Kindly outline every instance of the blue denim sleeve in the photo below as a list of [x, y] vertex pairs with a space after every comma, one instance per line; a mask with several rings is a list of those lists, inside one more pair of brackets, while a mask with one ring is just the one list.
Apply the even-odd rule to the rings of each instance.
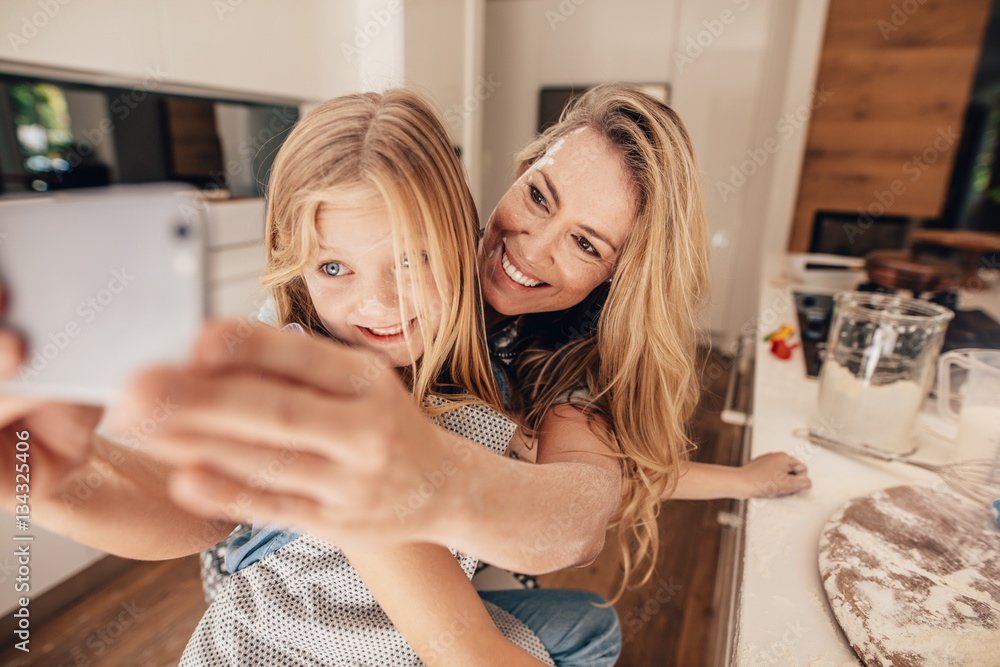
[[230, 573], [234, 573], [257, 562], [266, 556], [299, 537], [299, 534], [275, 525], [268, 525], [261, 527], [255, 526], [249, 535], [238, 537], [226, 552], [225, 561], [226, 568]]

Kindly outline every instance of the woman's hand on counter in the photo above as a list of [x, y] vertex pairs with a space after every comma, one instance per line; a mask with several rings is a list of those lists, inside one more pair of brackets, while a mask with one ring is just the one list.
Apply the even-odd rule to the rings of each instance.
[[769, 497], [787, 495], [810, 488], [812, 484], [806, 465], [797, 459], [783, 452], [772, 452], [754, 458], [738, 469], [742, 481], [740, 498]]

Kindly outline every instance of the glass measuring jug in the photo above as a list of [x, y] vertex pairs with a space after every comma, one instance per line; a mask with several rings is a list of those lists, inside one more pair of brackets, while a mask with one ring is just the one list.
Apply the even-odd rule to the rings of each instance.
[[[937, 398], [939, 411], [943, 417], [959, 424], [952, 459], [957, 460], [988, 458], [1000, 462], [1000, 350], [976, 349], [953, 350], [943, 355], [938, 362]], [[954, 410], [952, 406], [951, 366], [965, 368], [967, 374], [962, 393], [960, 410]]]
[[821, 370], [818, 409], [810, 424], [813, 429], [829, 437], [864, 443], [897, 454], [912, 453], [912, 431], [917, 415], [932, 380], [947, 324], [955, 316], [951, 310], [927, 301], [877, 293], [843, 292], [836, 295], [826, 354]]

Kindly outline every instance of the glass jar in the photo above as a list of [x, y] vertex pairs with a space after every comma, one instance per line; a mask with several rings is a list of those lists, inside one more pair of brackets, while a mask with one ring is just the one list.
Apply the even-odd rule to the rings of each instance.
[[836, 295], [826, 354], [821, 370], [818, 409], [809, 426], [826, 436], [863, 443], [897, 454], [907, 454], [913, 451], [912, 429], [935, 372], [936, 364], [948, 323], [954, 316], [953, 311], [928, 301], [878, 293], [843, 292]]

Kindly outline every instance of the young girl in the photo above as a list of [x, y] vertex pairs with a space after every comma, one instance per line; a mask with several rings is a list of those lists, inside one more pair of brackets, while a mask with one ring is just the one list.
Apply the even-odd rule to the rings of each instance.
[[[268, 260], [263, 282], [274, 297], [277, 321], [371, 352], [374, 375], [396, 368], [427, 412], [448, 429], [503, 455], [515, 426], [495, 411], [502, 409], [487, 356], [475, 261], [477, 227], [474, 205], [447, 135], [428, 107], [415, 95], [400, 90], [342, 97], [317, 107], [299, 122], [280, 150], [270, 174], [267, 225]], [[372, 552], [344, 551], [311, 536], [256, 527], [250, 540], [236, 543], [228, 555], [229, 576], [196, 629], [180, 665], [307, 664], [379, 664], [452, 663], [553, 664], [538, 638], [512, 615], [481, 601], [469, 582], [477, 559], [434, 545], [411, 545]], [[178, 438], [161, 442], [157, 453], [173, 461], [183, 460], [186, 442]], [[351, 389], [362, 392], [371, 381], [369, 373], [356, 378]], [[445, 484], [453, 470], [442, 469], [430, 482]], [[400, 521], [420, 505], [402, 509]], [[429, 491], [415, 488], [418, 499]]]

